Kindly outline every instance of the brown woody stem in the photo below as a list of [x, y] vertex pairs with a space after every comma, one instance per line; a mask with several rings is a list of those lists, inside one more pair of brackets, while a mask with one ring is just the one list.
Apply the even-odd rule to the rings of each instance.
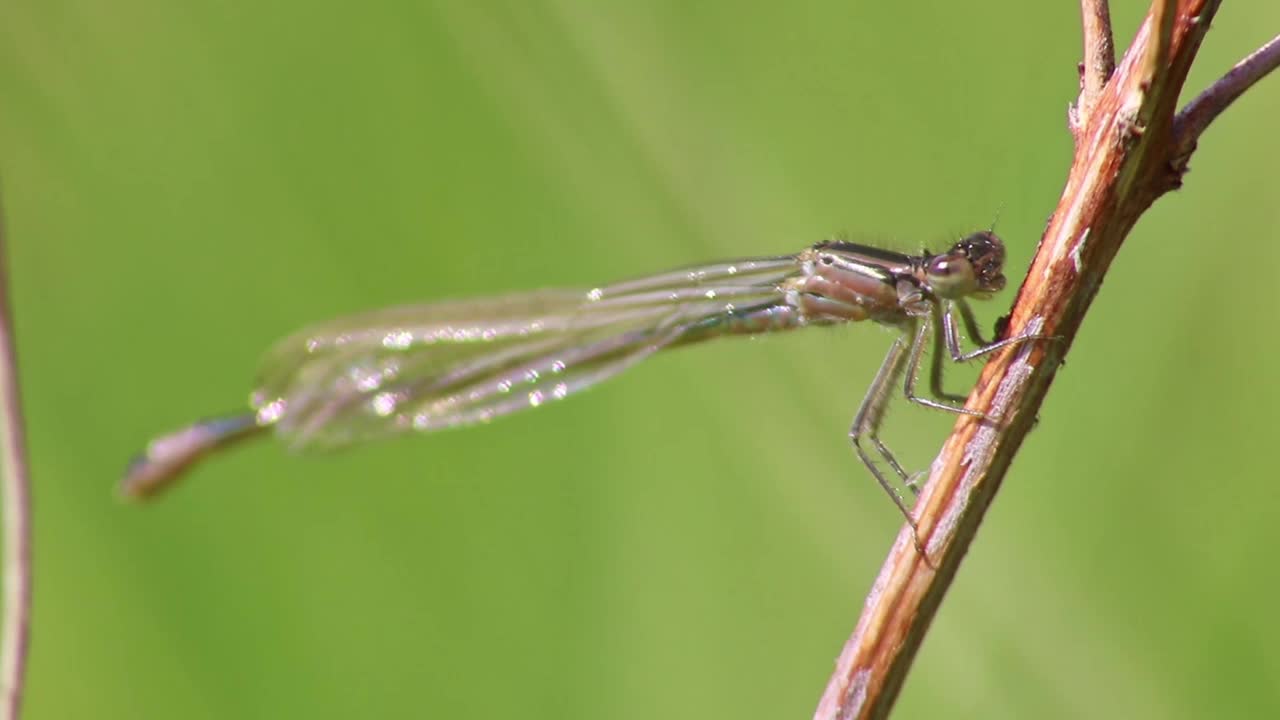
[[[1127, 52], [1098, 92], [1091, 112], [1079, 116], [1075, 156], [1061, 196], [1012, 309], [1007, 335], [1044, 334], [1059, 340], [1024, 343], [996, 353], [983, 370], [965, 407], [1000, 420], [999, 424], [961, 416], [936, 461], [915, 511], [919, 536], [929, 556], [928, 562], [916, 551], [910, 526], [901, 531], [868, 597], [856, 629], [846, 643], [814, 716], [820, 720], [887, 717], [935, 614], [1047, 392], [1121, 244], [1136, 222], [1158, 197], [1180, 186], [1185, 159], [1179, 140], [1194, 124], [1185, 112], [1175, 133], [1174, 113], [1186, 76], [1219, 4], [1218, 0], [1156, 0]], [[1258, 77], [1254, 77], [1232, 92], [1231, 100]], [[1270, 53], [1261, 63], [1276, 62]], [[1090, 67], [1086, 61], [1086, 92]]]

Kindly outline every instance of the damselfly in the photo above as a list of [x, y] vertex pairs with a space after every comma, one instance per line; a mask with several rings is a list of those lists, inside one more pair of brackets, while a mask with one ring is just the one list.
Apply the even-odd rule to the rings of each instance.
[[[671, 271], [586, 291], [544, 290], [484, 299], [398, 307], [342, 318], [303, 330], [279, 342], [266, 356], [247, 412], [222, 419], [203, 421], [155, 440], [129, 467], [121, 488], [126, 497], [147, 497], [169, 486], [190, 464], [207, 453], [271, 428], [295, 447], [339, 447], [397, 433], [467, 426], [560, 400], [623, 371], [659, 351], [727, 335], [749, 335], [868, 319], [899, 330], [848, 431], [856, 453], [909, 521], [907, 502], [875, 460], [880, 459], [907, 488], [915, 490], [914, 481], [878, 435], [893, 386], [905, 377], [903, 392], [915, 404], [983, 418], [960, 405], [965, 398], [943, 390], [943, 353], [959, 363], [1038, 336], [985, 342], [967, 298], [984, 299], [1005, 287], [1003, 244], [992, 231], [967, 235], [944, 253], [911, 255], [845, 242], [825, 241], [792, 255], [723, 261]], [[922, 357], [931, 343], [930, 399], [914, 391]], [[977, 349], [962, 352], [956, 314]]]

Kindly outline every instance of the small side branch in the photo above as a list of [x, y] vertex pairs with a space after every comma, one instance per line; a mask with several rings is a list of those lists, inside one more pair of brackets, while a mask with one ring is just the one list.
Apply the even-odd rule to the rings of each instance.
[[1194, 99], [1176, 116], [1174, 128], [1175, 139], [1179, 149], [1178, 156], [1185, 159], [1194, 151], [1199, 138], [1212, 122], [1229, 106], [1255, 83], [1280, 66], [1280, 34], [1239, 63]]
[[1071, 128], [1074, 136], [1079, 137], [1083, 127], [1092, 115], [1098, 99], [1115, 69], [1115, 52], [1108, 0], [1081, 0], [1083, 36], [1083, 57], [1080, 67], [1081, 79], [1080, 94], [1071, 116]]

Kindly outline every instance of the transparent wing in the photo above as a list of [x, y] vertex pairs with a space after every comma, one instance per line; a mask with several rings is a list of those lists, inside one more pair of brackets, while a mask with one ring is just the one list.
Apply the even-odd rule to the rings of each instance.
[[784, 304], [783, 281], [801, 271], [795, 256], [723, 262], [679, 270], [588, 291], [547, 290], [483, 299], [391, 308], [339, 319], [301, 331], [280, 342], [266, 356], [252, 400], [260, 424], [272, 423], [295, 446], [335, 447], [408, 430], [428, 431], [474, 424], [564, 398], [616, 374], [664, 348], [729, 332], [751, 332], [782, 327], [773, 314], [768, 327], [756, 327], [743, 320], [743, 310]]

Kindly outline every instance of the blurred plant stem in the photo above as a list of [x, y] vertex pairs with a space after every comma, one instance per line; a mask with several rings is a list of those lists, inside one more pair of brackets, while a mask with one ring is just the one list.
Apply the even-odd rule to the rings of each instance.
[[1042, 402], [1123, 239], [1157, 198], [1179, 187], [1200, 135], [1223, 109], [1280, 63], [1280, 37], [1258, 50], [1178, 113], [1177, 101], [1190, 68], [1219, 4], [1218, 0], [1156, 0], [1122, 60], [1116, 64], [1106, 0], [1083, 0], [1084, 49], [1080, 96], [1068, 113], [1068, 125], [1075, 140], [1074, 158], [1062, 194], [1011, 311], [1005, 337], [1034, 333], [1059, 337], [1059, 342], [1027, 343], [993, 354], [965, 406], [996, 422], [961, 416], [935, 463], [915, 510], [919, 539], [928, 556], [917, 553], [912, 527], [904, 526], [871, 591], [855, 631], [845, 645], [814, 717], [821, 720], [887, 717], [930, 624], [1016, 452], [1035, 421]]
[[10, 286], [7, 269], [7, 250], [2, 202], [0, 205], [0, 467], [3, 498], [4, 546], [4, 610], [0, 652], [0, 687], [3, 693], [0, 717], [4, 720], [16, 720], [21, 712], [30, 630], [31, 586], [31, 514], [30, 491], [18, 378], [16, 346], [9, 297]]

